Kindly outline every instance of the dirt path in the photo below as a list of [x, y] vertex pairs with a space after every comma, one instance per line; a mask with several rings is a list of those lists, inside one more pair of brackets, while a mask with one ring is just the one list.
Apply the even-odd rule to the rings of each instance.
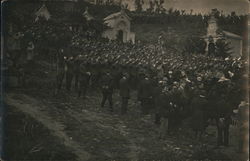
[[[81, 161], [85, 160], [89, 160], [92, 155], [85, 150], [78, 141], [75, 141], [72, 137], [68, 135], [66, 129], [65, 131], [65, 126], [62, 122], [58, 121], [46, 111], [46, 107], [42, 102], [30, 97], [30, 96], [18, 94], [6, 94], [5, 99], [6, 103], [9, 105], [17, 108], [24, 113], [29, 115], [43, 124], [47, 128], [51, 131], [54, 136], [58, 137], [65, 146], [70, 148], [78, 157]], [[103, 131], [109, 131], [116, 132], [124, 137], [129, 137], [129, 133], [123, 121], [118, 119], [118, 117], [110, 116], [112, 115], [98, 113], [86, 110], [81, 110], [81, 112], [72, 110], [73, 109], [67, 109], [67, 114], [69, 115], [82, 125], [88, 120], [89, 122], [93, 122], [99, 129], [103, 129]], [[138, 160], [137, 152], [139, 148], [134, 142], [132, 138], [125, 138], [128, 142], [127, 144], [129, 151], [124, 155], [130, 160]], [[110, 125], [109, 121], [115, 122], [115, 126]], [[103, 152], [108, 155], [108, 152]]]
[[76, 155], [79, 159], [79, 161], [86, 160], [90, 159], [90, 154], [82, 149], [81, 148], [78, 143], [73, 140], [65, 133], [64, 129], [64, 125], [60, 123], [55, 121], [44, 111], [42, 111], [42, 107], [38, 101], [29, 97], [25, 95], [21, 95], [9, 94], [5, 96], [5, 100], [8, 105], [13, 106], [17, 108], [21, 111], [29, 115], [41, 123], [46, 127], [57, 137], [58, 137], [65, 146], [70, 148]]
[[[93, 107], [98, 105], [100, 101], [95, 96], [88, 99], [87, 103], [77, 99], [74, 97], [69, 99], [75, 103], [65, 101], [58, 110], [54, 104], [55, 102], [46, 99], [41, 101], [30, 96], [22, 94], [16, 94], [10, 93], [5, 96], [5, 100], [8, 105], [15, 107], [19, 110], [29, 115], [40, 122], [52, 132], [52, 134], [59, 138], [64, 145], [72, 150], [73, 153], [81, 160], [98, 160], [102, 158], [122, 160], [122, 159], [131, 160], [138, 160], [142, 159], [143, 154], [149, 152], [148, 145], [153, 144], [158, 144], [156, 148], [166, 147], [162, 150], [172, 152], [170, 148], [174, 149], [174, 142], [171, 146], [169, 141], [166, 146], [164, 142], [160, 144], [158, 140], [152, 136], [152, 132], [157, 132], [150, 127], [142, 127], [138, 124], [144, 123], [136, 121], [132, 116], [129, 120], [127, 116], [123, 117], [117, 114], [102, 111], [97, 108], [88, 109], [87, 105]], [[151, 128], [151, 132], [147, 132], [148, 128]], [[55, 113], [61, 110], [64, 112]], [[144, 142], [149, 139], [151, 142]], [[93, 151], [90, 151], [92, 147]]]

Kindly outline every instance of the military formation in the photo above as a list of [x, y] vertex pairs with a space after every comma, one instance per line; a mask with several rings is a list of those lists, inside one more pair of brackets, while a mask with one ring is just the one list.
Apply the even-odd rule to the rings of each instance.
[[[175, 134], [184, 123], [186, 119], [190, 118], [190, 125], [194, 132], [196, 138], [201, 138], [204, 134], [209, 124], [216, 124], [218, 131], [218, 145], [229, 145], [229, 128], [234, 115], [233, 110], [237, 108], [241, 101], [245, 99], [244, 74], [247, 63], [243, 58], [223, 57], [218, 57], [215, 44], [211, 41], [209, 42], [207, 55], [203, 53], [191, 55], [179, 52], [170, 48], [165, 48], [159, 43], [149, 45], [138, 42], [136, 44], [124, 43], [117, 41], [110, 41], [102, 39], [94, 39], [90, 37], [86, 38], [82, 34], [75, 33], [68, 45], [55, 49], [55, 64], [56, 68], [55, 81], [55, 94], [59, 96], [65, 83], [65, 88], [69, 94], [76, 93], [79, 98], [86, 99], [91, 90], [99, 91], [102, 95], [102, 99], [100, 103], [100, 108], [105, 108], [107, 105], [109, 111], [113, 112], [115, 108], [120, 108], [120, 115], [127, 115], [132, 107], [129, 107], [129, 102], [136, 99], [140, 105], [141, 115], [153, 115], [155, 124], [160, 126], [160, 137], [163, 138], [168, 134]], [[19, 78], [25, 82], [25, 76], [32, 67], [35, 47], [34, 42], [29, 42], [25, 56], [26, 64], [19, 61], [13, 61], [15, 69], [19, 69]], [[120, 107], [114, 106], [113, 98], [114, 92], [118, 92], [120, 97]], [[10, 56], [15, 54], [10, 51]], [[138, 94], [135, 99], [134, 93]]]
[[[126, 115], [131, 107], [128, 107], [132, 92], [136, 92], [137, 96], [136, 100], [140, 102], [142, 115], [154, 115], [155, 119], [155, 124], [161, 127], [160, 137], [163, 138], [168, 134], [175, 134], [187, 118], [191, 118], [190, 125], [194, 132], [196, 138], [201, 138], [205, 132], [207, 126], [213, 122], [216, 124], [218, 131], [217, 141], [218, 145], [229, 146], [229, 129], [231, 121], [231, 117], [234, 115], [233, 110], [237, 108], [241, 100], [245, 99], [243, 89], [240, 82], [242, 79], [245, 63], [241, 58], [233, 58], [229, 57], [225, 59], [212, 56], [200, 55], [189, 56], [168, 54], [146, 46], [135, 44], [122, 44], [118, 42], [104, 42], [92, 41], [84, 39], [84, 43], [74, 42], [76, 54], [68, 53], [64, 53], [62, 49], [57, 56], [57, 72], [56, 83], [57, 85], [56, 94], [60, 94], [60, 90], [65, 76], [66, 88], [67, 92], [72, 92], [72, 85], [78, 93], [78, 97], [85, 99], [90, 89], [99, 91], [102, 95], [102, 100], [100, 103], [100, 108], [104, 108], [107, 104], [109, 111], [113, 112], [115, 108], [120, 108], [120, 115]], [[114, 107], [113, 95], [116, 90], [119, 94], [120, 98], [120, 107]], [[80, 53], [77, 52], [76, 45], [78, 45]], [[164, 53], [164, 56], [159, 56]]]
[[[2, 56], [6, 61], [6, 77], [18, 78], [18, 84], [25, 88], [30, 86], [27, 77], [32, 76], [40, 80], [45, 71], [42, 67], [40, 74], [35, 73], [37, 69], [35, 65], [46, 67], [48, 79], [53, 82], [55, 96], [59, 96], [63, 93], [76, 96], [80, 99], [87, 100], [89, 95], [99, 93], [102, 97], [99, 103], [100, 111], [108, 111], [112, 116], [117, 110], [122, 117], [126, 117], [136, 110], [132, 109], [137, 107], [141, 117], [153, 116], [153, 122], [159, 130], [159, 138], [164, 140], [167, 135], [177, 135], [181, 132], [178, 130], [188, 124], [196, 140], [202, 140], [208, 126], [212, 125], [217, 127], [217, 146], [230, 146], [230, 125], [234, 124], [236, 115], [239, 128], [239, 149], [242, 153], [247, 147], [245, 136], [248, 131], [248, 104], [245, 95], [247, 89], [244, 85], [249, 75], [245, 75], [248, 61], [243, 57], [233, 58], [226, 53], [221, 53], [218, 49], [218, 45], [225, 45], [223, 41], [219, 44], [211, 37], [206, 41], [200, 36], [207, 26], [209, 15], [201, 15], [187, 14], [183, 11], [174, 10], [170, 9], [168, 14], [153, 15], [149, 12], [139, 13], [129, 13], [133, 17], [131, 22], [138, 25], [145, 24], [157, 25], [159, 22], [168, 28], [158, 38], [158, 42], [154, 40], [158, 31], [152, 31], [151, 36], [145, 35], [144, 43], [136, 40], [135, 44], [103, 39], [101, 35], [102, 26], [86, 21], [82, 21], [83, 16], [78, 20], [76, 13], [70, 15], [56, 10], [49, 21], [40, 20], [34, 23], [32, 13], [23, 14], [19, 11], [27, 11], [18, 5], [12, 5], [18, 7], [17, 13], [6, 19], [9, 23], [6, 27], [6, 54]], [[243, 25], [248, 16], [226, 15], [217, 17], [221, 28], [245, 36]], [[114, 101], [114, 97], [117, 93], [119, 97], [119, 105]], [[30, 15], [30, 21], [22, 22], [22, 17], [28, 20]], [[45, 84], [42, 80], [41, 87], [47, 89]], [[34, 81], [30, 78], [29, 82]], [[74, 21], [78, 21], [75, 25]]]

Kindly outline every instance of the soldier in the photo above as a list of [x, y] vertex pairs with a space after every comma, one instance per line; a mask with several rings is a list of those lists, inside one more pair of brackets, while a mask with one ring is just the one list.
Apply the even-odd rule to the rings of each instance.
[[149, 79], [148, 75], [144, 75], [144, 77], [141, 81], [138, 89], [138, 100], [141, 101], [142, 110], [142, 114], [149, 114], [149, 112], [151, 108], [153, 95], [153, 88], [150, 80]]
[[231, 118], [232, 110], [231, 111], [230, 106], [227, 102], [224, 95], [222, 95], [222, 97], [220, 101], [218, 102], [217, 107], [219, 108], [218, 113], [218, 117], [216, 119], [216, 123], [218, 132], [217, 141], [217, 145], [220, 146], [222, 145], [227, 146], [229, 145], [229, 131], [230, 123], [232, 122]]
[[137, 89], [138, 80], [137, 73], [137, 68], [136, 67], [132, 67], [130, 73], [129, 83], [131, 88], [133, 89]]
[[78, 84], [79, 80], [79, 77], [81, 73], [80, 74], [80, 70], [81, 60], [80, 59], [81, 55], [77, 56], [74, 62], [74, 69], [75, 83], [75, 89], [78, 90], [78, 86], [79, 82]]
[[103, 97], [102, 98], [101, 107], [103, 108], [107, 99], [108, 99], [110, 107], [111, 113], [113, 110], [113, 104], [112, 100], [113, 88], [113, 79], [109, 71], [108, 70], [102, 78], [101, 81], [101, 88]]
[[179, 130], [177, 129], [181, 126], [182, 120], [183, 119], [181, 115], [182, 109], [183, 107], [181, 105], [183, 100], [181, 100], [182, 98], [181, 96], [182, 94], [179, 88], [180, 84], [177, 82], [173, 82], [173, 87], [172, 85], [171, 91], [169, 95], [171, 102], [171, 107], [172, 111], [171, 112], [171, 116], [169, 118], [169, 129], [174, 130]]
[[112, 74], [114, 78], [114, 87], [115, 89], [119, 89], [119, 82], [121, 78], [122, 80], [122, 76], [123, 76], [121, 68], [120, 68], [117, 66], [113, 65], [112, 68]]
[[156, 125], [160, 125], [161, 117], [161, 113], [162, 101], [164, 101], [164, 100], [163, 96], [162, 98], [163, 92], [164, 85], [163, 87], [164, 82], [162, 81], [157, 82], [160, 84], [154, 89], [154, 103], [156, 107], [155, 112], [155, 123]]
[[91, 70], [91, 75], [92, 73], [91, 80], [91, 87], [93, 88], [97, 88], [95, 87], [99, 86], [99, 81], [101, 74], [101, 69], [102, 69], [100, 64], [93, 64]]
[[17, 64], [18, 74], [18, 84], [24, 87], [26, 86], [26, 74], [24, 65], [20, 64]]
[[191, 122], [192, 129], [194, 130], [195, 134], [195, 138], [201, 139], [203, 133], [205, 129], [205, 123], [204, 110], [207, 105], [207, 101], [205, 97], [205, 96], [202, 95], [202, 92], [197, 90], [195, 93], [194, 98], [191, 103], [191, 106], [193, 110]]
[[71, 89], [71, 85], [74, 74], [73, 75], [74, 71], [74, 59], [73, 57], [69, 57], [66, 62], [66, 88], [69, 93]]
[[238, 111], [239, 128], [239, 152], [242, 153], [248, 153], [248, 141], [249, 123], [248, 117], [249, 111], [249, 103], [245, 102], [247, 101], [242, 101], [239, 106]]
[[214, 57], [215, 53], [215, 44], [213, 38], [214, 37], [209, 37], [208, 51], [208, 55], [210, 56], [213, 55]]
[[157, 110], [160, 122], [160, 138], [163, 138], [167, 135], [165, 134], [169, 134], [169, 119], [171, 112], [172, 108], [170, 103], [171, 103], [169, 90], [166, 86], [166, 82], [164, 82], [162, 83], [163, 87], [157, 100]]
[[34, 56], [34, 49], [35, 47], [32, 41], [31, 40], [28, 44], [27, 51], [27, 63], [30, 65], [32, 65], [33, 58]]
[[161, 117], [164, 115], [161, 113], [166, 111], [163, 111], [168, 104], [169, 104], [169, 101], [167, 105], [166, 101], [170, 98], [165, 96], [167, 96], [168, 89], [167, 88], [167, 81], [164, 79], [160, 81], [159, 80], [157, 88], [155, 88], [154, 92], [154, 96], [155, 98], [154, 99], [156, 108], [155, 119], [155, 124], [160, 124], [161, 122]]
[[80, 66], [79, 82], [79, 89], [77, 86], [78, 90], [78, 97], [82, 97], [81, 96], [82, 93], [83, 95], [84, 100], [86, 97], [86, 93], [88, 88], [91, 75], [91, 74], [88, 70], [88, 68], [83, 62]]
[[127, 113], [128, 99], [129, 101], [130, 95], [129, 81], [129, 77], [127, 73], [123, 74], [123, 77], [120, 79], [119, 84], [120, 89], [121, 105], [121, 113], [122, 115]]
[[58, 93], [61, 88], [65, 74], [65, 65], [66, 57], [64, 55], [64, 51], [62, 48], [59, 53], [58, 51], [57, 58], [57, 66], [56, 81], [56, 90], [55, 94], [59, 94]]

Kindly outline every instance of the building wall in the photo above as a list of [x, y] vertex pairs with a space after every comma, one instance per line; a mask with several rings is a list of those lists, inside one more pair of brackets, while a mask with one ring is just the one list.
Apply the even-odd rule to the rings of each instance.
[[212, 20], [211, 18], [208, 22], [207, 33], [205, 40], [207, 45], [205, 50], [206, 52], [208, 51], [209, 37], [212, 36], [215, 44], [215, 42], [216, 42], [218, 38], [217, 34], [218, 26], [216, 20], [215, 21], [213, 17]]
[[227, 38], [227, 40], [230, 44], [230, 46], [232, 49], [232, 54], [231, 55], [235, 57], [238, 57], [242, 55], [242, 40], [231, 38]]
[[218, 27], [216, 21], [212, 22], [210, 22], [207, 29], [207, 37], [212, 36], [212, 37], [216, 37], [217, 35], [217, 33], [216, 33], [218, 29]]
[[135, 43], [135, 33], [134, 32], [130, 32], [129, 37], [128, 35], [128, 40], [126, 41], [131, 41], [134, 45]]
[[107, 38], [111, 40], [115, 40], [116, 38], [116, 34], [117, 34], [113, 29], [109, 29], [105, 31], [104, 31], [102, 35], [104, 38]]

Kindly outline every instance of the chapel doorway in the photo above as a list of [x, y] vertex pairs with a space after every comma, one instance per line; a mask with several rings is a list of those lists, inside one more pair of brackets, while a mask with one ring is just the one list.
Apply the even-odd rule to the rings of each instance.
[[117, 39], [118, 41], [123, 42], [123, 31], [121, 30], [118, 31]]

